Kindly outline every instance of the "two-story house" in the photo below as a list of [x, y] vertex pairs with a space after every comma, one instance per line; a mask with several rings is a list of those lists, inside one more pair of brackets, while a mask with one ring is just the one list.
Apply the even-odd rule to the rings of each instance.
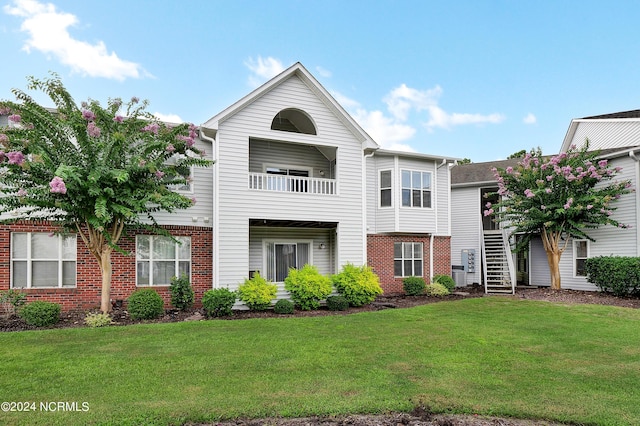
[[[369, 264], [380, 277], [384, 292], [402, 292], [402, 277], [417, 275], [427, 279], [437, 273], [450, 274], [450, 169], [455, 159], [442, 157], [383, 150], [299, 62], [200, 125], [198, 144], [215, 163], [210, 169], [193, 169], [193, 185], [178, 190], [190, 192], [197, 200], [197, 205], [186, 211], [157, 215], [157, 220], [184, 243], [178, 245], [162, 237], [141, 233], [129, 236], [124, 248], [132, 253], [128, 256], [114, 255], [112, 294], [114, 300], [125, 300], [136, 288], [152, 286], [169, 302], [168, 287], [171, 276], [179, 272], [188, 272], [198, 300], [207, 289], [225, 287], [232, 290], [256, 272], [279, 284], [279, 297], [287, 297], [282, 283], [290, 268], [299, 268], [308, 263], [316, 265], [322, 274], [336, 274], [345, 263]], [[65, 309], [96, 307], [99, 300], [100, 280], [97, 266], [79, 239], [50, 239], [51, 225], [25, 220], [19, 224], [0, 226], [0, 289], [16, 288], [28, 291], [30, 300], [42, 298], [62, 303]], [[42, 270], [46, 262], [59, 278], [54, 279]], [[42, 243], [47, 247], [46, 253], [38, 249]]]

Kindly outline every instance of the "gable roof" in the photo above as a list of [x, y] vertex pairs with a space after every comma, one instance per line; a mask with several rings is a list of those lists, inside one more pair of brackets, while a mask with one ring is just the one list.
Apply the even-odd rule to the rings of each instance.
[[640, 118], [640, 109], [635, 110], [625, 111], [593, 116], [585, 117], [584, 116], [583, 120], [606, 119], [619, 119], [636, 118]]
[[296, 63], [242, 98], [205, 122], [201, 126], [214, 131], [218, 130], [219, 124], [275, 88], [293, 76], [297, 76], [338, 118], [354, 135], [363, 145], [364, 149], [378, 149], [379, 145], [362, 128], [300, 62]]
[[567, 151], [573, 141], [579, 126], [582, 123], [625, 123], [632, 126], [640, 125], [640, 109], [638, 110], [633, 110], [617, 112], [574, 119], [571, 122], [561, 145], [560, 152]]
[[496, 185], [496, 180], [493, 174], [492, 167], [506, 168], [510, 166], [514, 168], [521, 159], [519, 157], [515, 159], [511, 159], [477, 163], [460, 164], [455, 166], [451, 169], [451, 186], [467, 186], [485, 184], [491, 184]]

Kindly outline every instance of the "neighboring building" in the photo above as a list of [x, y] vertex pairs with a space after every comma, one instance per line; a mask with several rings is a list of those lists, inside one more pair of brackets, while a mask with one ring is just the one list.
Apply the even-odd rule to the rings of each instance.
[[[206, 289], [224, 287], [233, 289], [256, 272], [279, 284], [279, 297], [286, 297], [282, 282], [291, 267], [298, 268], [307, 263], [315, 264], [322, 274], [336, 274], [345, 263], [370, 264], [379, 276], [385, 293], [402, 292], [402, 277], [413, 275], [429, 278], [437, 273], [451, 273], [450, 167], [456, 159], [382, 150], [302, 65], [297, 63], [201, 125], [199, 145], [215, 163], [211, 168], [193, 170], [193, 185], [180, 189], [196, 196], [197, 204], [189, 210], [156, 216], [158, 221], [184, 243], [177, 245], [161, 237], [141, 233], [129, 236], [124, 248], [131, 252], [131, 256], [113, 255], [112, 299], [124, 300], [137, 288], [150, 286], [160, 293], [168, 305], [170, 277], [178, 271], [189, 272], [198, 301]], [[50, 224], [27, 221], [0, 227], [0, 290], [11, 288], [26, 289], [30, 300], [45, 299], [63, 304], [64, 309], [86, 309], [99, 306], [101, 281], [98, 266], [80, 239], [49, 237]]]
[[[497, 184], [490, 168], [514, 166], [518, 160], [499, 161], [455, 166], [452, 170], [452, 201], [451, 210], [453, 227], [451, 241], [453, 265], [462, 265], [464, 253], [473, 250], [478, 254], [475, 271], [460, 274], [465, 283], [487, 284], [488, 291], [508, 291], [514, 284], [542, 286], [551, 286], [551, 281], [546, 255], [540, 238], [534, 238], [530, 243], [528, 251], [512, 254], [509, 243], [501, 235], [503, 230], [493, 221], [483, 215], [484, 204], [491, 199], [484, 198], [484, 194], [497, 191]], [[630, 179], [635, 189], [640, 188], [640, 110], [636, 110], [572, 120], [560, 151], [564, 153], [572, 144], [580, 148], [589, 140], [589, 150], [600, 150], [600, 158], [607, 159], [613, 167], [623, 167], [617, 177], [621, 180]], [[582, 266], [586, 258], [605, 255], [640, 256], [640, 195], [637, 191], [621, 198], [616, 204], [615, 219], [631, 226], [628, 230], [606, 226], [589, 231], [589, 235], [597, 241], [571, 240], [561, 258], [560, 269], [563, 288], [581, 290], [597, 290], [596, 286], [587, 282]], [[497, 257], [488, 249], [483, 251], [483, 243], [493, 238], [502, 238], [499, 243], [503, 250]], [[491, 280], [491, 270], [498, 276], [499, 285]], [[485, 280], [483, 267], [490, 275]]]

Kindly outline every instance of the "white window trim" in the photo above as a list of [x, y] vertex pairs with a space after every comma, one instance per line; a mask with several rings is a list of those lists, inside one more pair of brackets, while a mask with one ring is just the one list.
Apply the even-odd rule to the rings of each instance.
[[267, 169], [272, 168], [286, 169], [288, 171], [293, 169], [294, 170], [307, 171], [309, 174], [309, 178], [315, 177], [313, 175], [313, 168], [311, 167], [298, 166], [294, 165], [275, 164], [267, 163], [263, 163], [263, 173], [267, 173]]
[[[399, 207], [405, 209], [416, 209], [416, 208], [433, 210], [435, 202], [434, 201], [434, 174], [432, 171], [412, 169], [400, 169], [400, 175], [398, 184], [400, 189], [399, 194]], [[431, 207], [418, 206], [410, 205], [412, 206], [404, 206], [402, 200], [403, 188], [402, 173], [406, 171], [410, 173], [412, 177], [412, 172], [419, 172], [423, 174], [429, 174], [430, 188], [429, 186], [430, 195]], [[412, 204], [413, 204], [413, 197], [410, 198]], [[422, 203], [422, 193], [421, 195], [421, 205]], [[413, 187], [409, 188], [413, 191]], [[425, 189], [421, 188], [420, 190], [422, 191]]]
[[[51, 237], [57, 239], [58, 247], [58, 254], [57, 258], [45, 259], [47, 258], [40, 258], [34, 259], [32, 256], [31, 235], [36, 234], [49, 234], [42, 232], [12, 232], [10, 246], [10, 288], [19, 290], [24, 289], [41, 289], [64, 288], [77, 288], [77, 235], [73, 234], [76, 238], [76, 250], [74, 259], [63, 259], [63, 237], [59, 235], [55, 235]], [[32, 261], [58, 261], [58, 269], [57, 286], [35, 287], [32, 286]], [[27, 263], [27, 287], [14, 287], [14, 261], [23, 261]], [[13, 252], [14, 236], [17, 234], [27, 234], [27, 245], [26, 249], [27, 253], [27, 258], [13, 258]], [[71, 286], [63, 286], [63, 263], [73, 261], [75, 266], [74, 270], [75, 280], [75, 285]]]
[[[572, 256], [573, 278], [582, 278], [586, 279], [586, 275], [577, 275], [577, 260], [582, 259], [588, 259], [590, 256], [590, 241], [586, 239], [577, 239], [579, 240], [574, 239], [572, 242]], [[577, 257], [577, 245], [581, 242], [586, 242], [586, 248], [587, 252], [586, 257]]]
[[[136, 251], [135, 268], [135, 273], [136, 287], [146, 288], [149, 287], [166, 287], [170, 286], [170, 283], [166, 284], [154, 284], [153, 281], [152, 265], [154, 260], [153, 256], [152, 239], [165, 236], [160, 235], [145, 235], [136, 235], [135, 242]], [[139, 237], [150, 237], [149, 259], [139, 259], [137, 251], [138, 241]], [[149, 277], [150, 284], [138, 284], [138, 261], [143, 262], [148, 262], [150, 266]], [[179, 273], [179, 262], [187, 260], [179, 257], [180, 244], [174, 241], [176, 256], [173, 260], [175, 265], [174, 270]], [[192, 252], [193, 247], [191, 244], [191, 249], [188, 260], [189, 261], [189, 282], [192, 282], [193, 265], [192, 258], [193, 257]], [[177, 239], [182, 238], [188, 238], [192, 244], [192, 236], [173, 236]], [[161, 261], [166, 262], [171, 260], [165, 259], [159, 259], [156, 261]]]
[[[425, 265], [424, 256], [424, 242], [408, 241], [394, 241], [394, 255], [393, 259], [394, 263], [393, 265], [394, 269], [394, 278], [406, 278], [411, 276], [424, 277], [424, 269]], [[412, 269], [415, 269], [415, 265], [413, 262], [418, 259], [417, 257], [407, 258], [404, 257], [404, 244], [406, 243], [417, 244], [421, 244], [422, 251], [422, 256], [419, 258], [422, 262], [422, 268], [419, 275], [413, 274], [415, 275], [405, 275], [395, 276], [395, 261], [400, 259], [403, 263], [403, 273], [404, 271], [404, 260], [412, 260]], [[396, 258], [395, 256], [395, 244], [402, 244], [402, 258]]]
[[[378, 207], [380, 209], [392, 209], [394, 206], [394, 195], [393, 186], [394, 176], [393, 169], [380, 169], [378, 175], [378, 200], [379, 198]], [[381, 191], [384, 189], [389, 189], [391, 192], [391, 204], [388, 206], [382, 206], [382, 200]], [[383, 188], [382, 185], [382, 181], [381, 174], [384, 172], [389, 172], [391, 181], [390, 186]]]
[[[260, 271], [260, 275], [266, 279], [270, 279], [267, 276], [267, 271], [269, 271], [268, 259], [268, 255], [269, 245], [276, 244], [309, 244], [309, 259], [308, 263], [313, 265], [314, 241], [309, 239], [264, 239], [262, 243], [263, 250], [262, 252], [263, 256], [262, 271]], [[301, 268], [305, 265], [298, 265], [298, 268]], [[275, 262], [275, 255], [274, 260]], [[275, 266], [274, 269], [275, 272]]]

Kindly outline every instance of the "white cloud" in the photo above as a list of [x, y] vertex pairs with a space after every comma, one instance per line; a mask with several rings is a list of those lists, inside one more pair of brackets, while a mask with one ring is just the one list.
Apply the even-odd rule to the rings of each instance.
[[272, 57], [263, 58], [259, 55], [257, 59], [250, 58], [245, 62], [245, 66], [247, 66], [251, 72], [248, 82], [253, 87], [257, 87], [268, 80], [282, 72], [285, 68], [280, 60]]
[[385, 116], [383, 112], [375, 110], [373, 111], [367, 111], [361, 108], [356, 110], [353, 117], [376, 142], [386, 148], [393, 146], [397, 146], [398, 143], [409, 139], [414, 136], [416, 129], [410, 125], [404, 124], [392, 118]]
[[420, 111], [436, 106], [438, 99], [442, 93], [441, 86], [436, 86], [432, 89], [422, 91], [408, 87], [404, 83], [392, 90], [384, 99], [388, 109], [398, 120], [407, 121], [410, 110], [414, 109]]
[[505, 118], [503, 114], [496, 113], [485, 115], [481, 114], [459, 113], [448, 113], [438, 106], [432, 106], [428, 108], [430, 118], [425, 124], [428, 129], [431, 130], [436, 127], [448, 129], [454, 126], [473, 124], [486, 124], [484, 123], [497, 124], [503, 122]]
[[158, 112], [154, 112], [153, 115], [159, 119], [161, 121], [167, 123], [174, 123], [179, 124], [184, 122], [184, 121], [181, 117], [176, 114], [165, 114]]
[[28, 33], [29, 37], [22, 49], [30, 53], [33, 49], [54, 57], [63, 64], [68, 66], [75, 72], [93, 77], [100, 77], [122, 81], [129, 77], [138, 78], [144, 75], [149, 76], [139, 64], [121, 59], [113, 52], [109, 53], [104, 43], [100, 40], [94, 45], [72, 38], [68, 31], [69, 27], [77, 25], [78, 21], [77, 17], [71, 14], [57, 11], [55, 6], [51, 3], [40, 3], [35, 0], [13, 0], [13, 6], [9, 5], [4, 6], [3, 10], [7, 14], [24, 18], [21, 27], [21, 31]]
[[318, 66], [317, 65], [316, 70], [320, 76], [327, 78], [330, 78], [332, 75], [331, 71], [328, 70], [320, 66]]
[[535, 115], [531, 113], [528, 114], [528, 115], [523, 118], [523, 123], [528, 124], [535, 124], [537, 121], [537, 119]]

